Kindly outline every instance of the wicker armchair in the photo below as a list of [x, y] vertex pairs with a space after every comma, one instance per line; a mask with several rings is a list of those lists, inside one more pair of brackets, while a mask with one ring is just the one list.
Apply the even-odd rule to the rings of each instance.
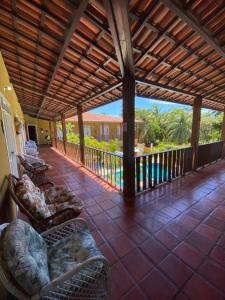
[[19, 160], [26, 172], [32, 180], [36, 185], [40, 185], [45, 182], [47, 182], [49, 181], [49, 177], [47, 176], [48, 166], [39, 162], [37, 163], [31, 164], [20, 155], [18, 155]]
[[[52, 209], [52, 204], [49, 204], [47, 198], [46, 204], [51, 207], [50, 213], [52, 214], [44, 218], [41, 214], [36, 215], [34, 212], [30, 210], [28, 205], [25, 205], [26, 202], [21, 198], [17, 196], [16, 187], [18, 185], [19, 179], [14, 176], [15, 175], [10, 174], [8, 178], [10, 194], [22, 213], [26, 215], [32, 225], [38, 232], [42, 232], [48, 229], [58, 225], [68, 220], [75, 218], [80, 215], [83, 206], [82, 202], [78, 198], [78, 202], [77, 207], [75, 204], [70, 207], [65, 207], [67, 206], [59, 203], [58, 211]], [[48, 186], [54, 186], [53, 182], [47, 182], [42, 185]], [[42, 193], [42, 197], [48, 194], [48, 190], [43, 192]]]
[[16, 220], [9, 224], [5, 224], [0, 227], [0, 280], [8, 291], [18, 299], [24, 300], [33, 299], [78, 299], [76, 300], [86, 299], [93, 300], [110, 299], [110, 271], [108, 262], [98, 249], [92, 236], [87, 227], [86, 221], [82, 219], [73, 219], [62, 224], [45, 232], [40, 235], [27, 223], [21, 220]]

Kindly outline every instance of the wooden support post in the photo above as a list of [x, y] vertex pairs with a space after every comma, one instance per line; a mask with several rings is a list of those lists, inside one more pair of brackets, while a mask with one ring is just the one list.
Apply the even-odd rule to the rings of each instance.
[[85, 164], [84, 145], [85, 147], [84, 138], [84, 132], [83, 123], [82, 106], [80, 105], [77, 106], [78, 122], [79, 133], [80, 145], [80, 159], [82, 164]]
[[55, 119], [53, 122], [53, 127], [54, 141], [54, 145], [56, 149], [57, 147], [57, 123]]
[[135, 197], [135, 163], [134, 150], [135, 128], [135, 78], [131, 75], [125, 74], [123, 81], [123, 167], [124, 197], [129, 200]]
[[63, 138], [63, 142], [64, 152], [66, 155], [66, 143], [67, 141], [66, 128], [65, 116], [62, 114], [61, 117], [62, 128]]
[[221, 134], [221, 140], [223, 143], [222, 149], [221, 158], [224, 158], [225, 156], [225, 107], [224, 109], [223, 116], [223, 120]]
[[133, 49], [130, 28], [130, 23], [128, 9], [128, 1], [122, 0], [105, 0], [105, 4], [108, 21], [114, 44], [122, 78], [123, 90], [123, 151], [123, 190], [124, 198], [129, 200], [135, 198], [135, 164], [134, 149], [135, 127], [135, 75], [134, 68]]
[[198, 161], [198, 149], [199, 143], [200, 127], [201, 113], [202, 99], [198, 97], [196, 97], [194, 101], [193, 110], [192, 129], [191, 141], [191, 145], [193, 148], [193, 154], [192, 165], [192, 169], [195, 170], [197, 169]]

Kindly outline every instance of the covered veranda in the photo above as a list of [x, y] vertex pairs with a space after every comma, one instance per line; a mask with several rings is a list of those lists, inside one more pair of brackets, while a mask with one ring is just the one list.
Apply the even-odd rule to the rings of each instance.
[[[99, 0], [93, 1], [5, 1], [0, 2], [0, 48], [13, 85], [24, 113], [50, 121], [55, 151], [48, 148], [41, 150], [42, 157], [54, 167], [49, 172], [56, 182], [65, 184], [78, 193], [85, 203], [85, 215], [102, 250], [112, 263], [114, 299], [224, 299], [224, 282], [225, 278], [224, 259], [224, 161], [219, 159], [224, 158], [225, 118], [222, 127], [221, 140], [216, 143], [199, 146], [199, 136], [201, 108], [209, 108], [224, 112], [225, 72], [224, 30], [225, 8], [223, 1], [178, 1], [174, 0], [146, 1]], [[134, 157], [135, 105], [135, 96], [193, 105], [191, 146], [186, 149], [141, 157]], [[122, 98], [123, 100], [123, 157], [118, 157], [85, 147], [82, 113]], [[65, 118], [78, 114], [80, 145], [68, 145], [66, 138]], [[111, 160], [115, 166], [120, 161], [119, 183], [107, 174], [117, 172], [117, 167], [109, 167]], [[56, 121], [62, 121], [63, 141], [57, 139]], [[195, 172], [199, 168], [218, 160], [217, 163]], [[105, 167], [100, 171], [96, 161]], [[120, 190], [121, 194], [117, 193], [113, 187]], [[171, 185], [160, 185], [172, 181]], [[145, 190], [152, 191], [138, 195]], [[152, 164], [158, 167], [152, 170]], [[182, 176], [190, 172], [190, 176]]]
[[[13, 1], [2, 1], [0, 5], [0, 28], [1, 40], [0, 45], [10, 77], [24, 112], [35, 117], [47, 119], [54, 122], [54, 145], [57, 146], [56, 121], [61, 119], [64, 134], [63, 145], [59, 145], [65, 153], [70, 151], [71, 145], [66, 145], [65, 118], [78, 113], [80, 140], [78, 160], [92, 171], [103, 165], [103, 170], [97, 170], [98, 174], [109, 170], [105, 168], [112, 158], [95, 150], [85, 149], [82, 113], [91, 109], [121, 98], [123, 99], [123, 157], [113, 157], [116, 166], [119, 160], [120, 189], [126, 199], [133, 199], [136, 193], [153, 188], [160, 184], [171, 180], [223, 157], [223, 142], [225, 138], [224, 123], [220, 142], [200, 148], [198, 144], [201, 113], [201, 107], [224, 111], [224, 95], [224, 34], [223, 30], [224, 6], [223, 2], [179, 1], [78, 1], [32, 2], [34, 1]], [[134, 153], [135, 124], [134, 120], [135, 104], [135, 95], [193, 105], [193, 117], [191, 145], [188, 149], [154, 156], [135, 158]], [[111, 182], [118, 186], [116, 178]], [[90, 162], [86, 156], [90, 157], [95, 163]], [[161, 167], [152, 169], [152, 165]], [[75, 148], [71, 152], [78, 152]], [[117, 169], [110, 172], [117, 173]]]

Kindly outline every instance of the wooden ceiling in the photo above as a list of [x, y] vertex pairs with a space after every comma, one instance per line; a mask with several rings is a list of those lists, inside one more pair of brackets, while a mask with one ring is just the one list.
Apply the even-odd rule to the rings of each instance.
[[[122, 95], [122, 79], [121, 62], [109, 26], [109, 8], [111, 2], [119, 4], [121, 0], [63, 0], [0, 0], [0, 47], [12, 82], [24, 112], [34, 116], [50, 119], [57, 118], [61, 113], [68, 117], [76, 114], [76, 105], [82, 105], [84, 111], [120, 99]], [[194, 97], [202, 97], [204, 107], [220, 110], [224, 109], [225, 101], [225, 3], [221, 0], [159, 0], [130, 0], [128, 3], [129, 27], [131, 38], [124, 41], [132, 50], [132, 58], [134, 73], [136, 81], [136, 92], [139, 96], [193, 105]], [[120, 23], [119, 16], [116, 22]]]

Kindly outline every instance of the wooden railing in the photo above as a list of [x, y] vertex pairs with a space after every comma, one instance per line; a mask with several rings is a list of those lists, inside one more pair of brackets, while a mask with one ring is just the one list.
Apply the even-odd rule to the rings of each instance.
[[86, 168], [90, 170], [106, 181], [111, 185], [117, 189], [121, 191], [123, 190], [123, 161], [122, 157], [113, 153], [90, 147], [85, 147], [84, 154], [85, 152], [85, 164]]
[[[136, 191], [137, 193], [154, 188], [164, 183], [169, 182], [176, 178], [184, 175], [192, 170], [192, 162], [193, 154], [192, 147], [166, 151], [158, 153], [148, 154], [135, 157], [135, 165], [136, 169], [135, 182]], [[100, 177], [118, 190], [123, 191], [123, 157], [113, 153], [90, 147], [84, 147], [85, 161], [85, 167]], [[213, 162], [221, 158], [222, 142], [216, 142], [199, 146], [198, 163], [198, 168]], [[80, 163], [80, 150], [79, 145], [66, 142], [66, 155], [76, 162]], [[57, 143], [57, 147], [60, 152], [64, 153], [64, 146], [62, 141], [58, 140]]]
[[66, 142], [66, 155], [70, 158], [76, 162], [80, 163], [80, 148], [78, 144], [77, 144]]
[[61, 153], [65, 154], [63, 141], [59, 140], [57, 140], [57, 148]]
[[146, 155], [138, 156], [135, 158], [136, 164], [136, 193], [146, 190], [151, 189], [163, 183], [171, 181], [173, 179], [184, 175], [188, 172], [192, 170], [192, 147], [172, 150]]
[[207, 144], [199, 145], [198, 152], [198, 167], [202, 167], [215, 161], [216, 161], [221, 158], [223, 143], [222, 141], [218, 141], [218, 142], [209, 143]]

